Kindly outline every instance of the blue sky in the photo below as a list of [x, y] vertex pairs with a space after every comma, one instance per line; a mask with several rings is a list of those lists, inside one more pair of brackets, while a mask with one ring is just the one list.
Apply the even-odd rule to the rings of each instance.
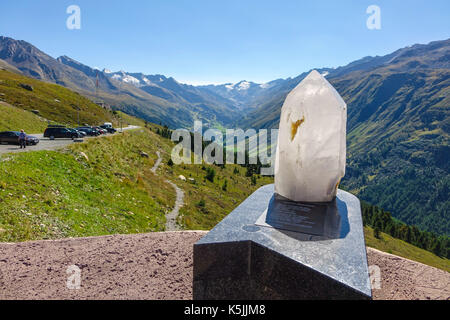
[[[173, 0], [111, 1], [59, 0], [51, 1], [19, 0], [0, 3], [0, 35], [28, 41], [53, 57], [67, 55], [89, 66], [150, 74], [162, 74], [173, 77], [181, 82], [197, 84], [235, 82], [245, 79], [261, 83], [279, 78], [295, 76], [312, 68], [341, 66], [367, 55], [383, 55], [405, 46], [450, 38], [450, 1], [446, 0], [367, 0], [262, 1]], [[81, 30], [69, 30], [66, 26], [66, 8], [73, 3], [81, 8]], [[381, 30], [369, 30], [366, 26], [367, 15], [366, 10], [369, 5], [378, 5], [381, 10]]]

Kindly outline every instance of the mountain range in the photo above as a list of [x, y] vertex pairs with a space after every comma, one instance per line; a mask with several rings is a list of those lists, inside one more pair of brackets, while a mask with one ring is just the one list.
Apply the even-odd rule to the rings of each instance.
[[[147, 77], [141, 74], [129, 74], [124, 72], [110, 73], [94, 69], [66, 56], [62, 56], [56, 59], [48, 55], [27, 42], [6, 37], [0, 36], [0, 59], [5, 63], [19, 70], [24, 75], [45, 81], [56, 83], [78, 92], [97, 102], [102, 101], [128, 113], [156, 123], [161, 122], [171, 127], [192, 126], [195, 118], [211, 124], [220, 123], [230, 124], [236, 112], [229, 101], [214, 93], [191, 86], [178, 83], [175, 79], [157, 75]], [[138, 77], [142, 81], [136, 82]]]
[[[391, 211], [394, 217], [427, 230], [445, 234], [450, 234], [450, 175], [449, 118], [450, 68], [450, 39], [402, 48], [386, 56], [366, 57], [341, 67], [316, 69], [328, 79], [348, 104], [348, 157], [346, 178], [342, 181], [343, 187], [355, 193], [362, 199]], [[262, 84], [246, 81], [218, 85], [194, 86], [180, 83], [173, 78], [158, 74], [152, 75], [122, 71], [96, 70], [65, 55], [54, 59], [29, 43], [0, 36], [0, 67], [37, 79], [62, 85], [80, 93], [94, 101], [103, 101], [118, 109], [152, 122], [165, 124], [172, 128], [191, 128], [195, 119], [203, 120], [205, 126], [253, 128], [274, 128], [278, 126], [280, 110], [286, 96], [310, 71], [304, 72], [293, 78], [279, 79]]]

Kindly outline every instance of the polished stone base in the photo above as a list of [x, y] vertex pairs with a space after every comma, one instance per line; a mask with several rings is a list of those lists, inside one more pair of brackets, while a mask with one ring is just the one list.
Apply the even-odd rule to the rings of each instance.
[[371, 293], [359, 200], [349, 193], [339, 190], [336, 200], [328, 204], [292, 203], [274, 196], [272, 184], [261, 188], [254, 193], [204, 237], [194, 245], [194, 268], [193, 295], [195, 299], [371, 299]]

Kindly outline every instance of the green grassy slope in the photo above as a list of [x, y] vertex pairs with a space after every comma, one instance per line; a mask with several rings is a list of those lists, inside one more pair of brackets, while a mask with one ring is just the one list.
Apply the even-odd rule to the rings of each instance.
[[[168, 140], [157, 136], [163, 151], [162, 155], [164, 164], [161, 167], [159, 172], [172, 181], [185, 191], [185, 204], [180, 211], [179, 222], [185, 229], [200, 230], [208, 230], [213, 227], [252, 193], [258, 188], [262, 186], [273, 182], [273, 178], [264, 176], [256, 175], [256, 183], [252, 183], [251, 178], [246, 176], [246, 169], [238, 165], [225, 165], [223, 168], [215, 165], [196, 165], [192, 164], [167, 166], [174, 144]], [[215, 175], [213, 182], [206, 179], [208, 168], [214, 169]], [[187, 181], [182, 181], [178, 176], [183, 175]], [[195, 179], [191, 182], [189, 179]], [[226, 188], [223, 187], [226, 182]]]
[[[163, 179], [148, 173], [155, 159], [142, 158], [138, 152], [141, 148], [150, 152], [155, 144], [138, 133], [125, 133], [121, 135], [101, 138], [71, 147], [63, 152], [43, 151], [2, 156], [0, 165], [0, 241], [23, 241], [35, 239], [60, 238], [74, 236], [88, 236], [118, 233], [132, 233], [164, 230], [165, 213], [174, 199], [171, 187], [165, 184]], [[81, 152], [87, 155], [87, 160]]]
[[[0, 99], [18, 108], [29, 111], [38, 110], [41, 117], [60, 123], [71, 125], [77, 124], [79, 114], [80, 124], [100, 124], [106, 121], [113, 121], [114, 118], [111, 112], [107, 111], [81, 95], [61, 86], [44, 82], [13, 73], [4, 70], [0, 70]], [[26, 90], [20, 86], [21, 83], [33, 86], [33, 91]], [[78, 114], [77, 108], [80, 109]]]
[[[181, 211], [180, 222], [187, 229], [210, 229], [258, 187], [269, 182], [271, 178], [260, 178], [256, 185], [252, 185], [250, 180], [241, 168], [239, 174], [233, 174], [231, 166], [224, 169], [216, 169], [217, 174], [214, 182], [204, 181], [205, 172], [200, 166], [168, 167], [167, 160], [173, 143], [146, 129], [141, 129], [118, 135], [91, 140], [85, 143], [73, 145], [63, 152], [46, 151], [4, 155], [0, 160], [0, 241], [23, 241], [35, 239], [56, 238], [71, 236], [85, 236], [118, 233], [128, 233], [164, 230], [165, 213], [169, 211], [175, 200], [175, 191], [165, 180], [170, 179], [185, 191], [185, 205]], [[156, 153], [157, 149], [162, 151], [164, 162], [158, 171], [160, 175], [153, 174], [150, 170], [157, 158]], [[195, 178], [195, 183], [183, 182], [177, 178], [179, 174]], [[222, 191], [223, 184], [226, 177], [228, 182], [227, 192]], [[141, 150], [148, 153], [150, 158], [140, 157]], [[201, 200], [205, 200], [205, 206], [200, 208], [197, 204]], [[88, 161], [81, 153], [87, 154]]]
[[[125, 126], [128, 125], [132, 125], [144, 127], [146, 122], [143, 120], [129, 115], [121, 111], [116, 111], [117, 117], [118, 119], [122, 120], [122, 124]], [[119, 127], [120, 123], [120, 121], [118, 124]]]
[[0, 102], [0, 131], [18, 130], [23, 129], [28, 133], [39, 133], [44, 131], [47, 126], [47, 122], [45, 120], [30, 112], [10, 105], [4, 102]]
[[393, 73], [388, 69], [376, 71], [359, 81], [344, 78], [335, 84], [350, 105], [358, 106], [358, 108], [349, 108], [348, 161], [346, 176], [343, 180], [342, 184], [362, 199], [392, 212], [395, 217], [410, 225], [416, 225], [422, 229], [448, 235], [450, 229], [448, 191], [450, 187], [449, 146], [450, 138], [449, 134], [450, 72], [442, 70], [423, 70], [406, 73]]
[[[245, 168], [235, 165], [227, 165], [223, 168], [205, 165], [205, 169], [213, 168], [216, 173], [213, 183], [206, 179], [206, 172], [201, 165], [179, 165], [169, 166], [168, 162], [173, 143], [154, 132], [159, 126], [149, 124], [150, 129], [139, 129], [112, 136], [95, 139], [81, 144], [74, 144], [61, 152], [47, 151], [3, 155], [0, 159], [0, 241], [19, 241], [126, 233], [161, 231], [165, 229], [165, 214], [171, 210], [175, 200], [175, 191], [165, 180], [173, 181], [185, 192], [184, 205], [181, 209], [178, 222], [184, 229], [209, 230], [259, 187], [273, 182], [273, 178], [257, 176], [255, 185], [245, 174]], [[374, 239], [372, 231], [366, 227], [366, 241], [369, 246], [446, 270], [449, 270], [449, 260], [439, 258], [433, 254], [383, 234], [383, 240]], [[159, 149], [164, 159], [156, 175], [150, 172], [157, 158], [156, 153]], [[179, 174], [195, 181], [185, 181], [179, 180]], [[140, 156], [141, 151], [146, 152], [150, 158]], [[226, 191], [222, 188], [227, 180]]]
[[364, 229], [366, 245], [376, 249], [412, 260], [450, 272], [450, 259], [441, 258], [428, 251], [424, 250], [399, 239], [394, 238], [389, 235], [384, 233], [380, 233], [380, 240], [374, 237], [373, 229], [369, 227], [365, 227]]

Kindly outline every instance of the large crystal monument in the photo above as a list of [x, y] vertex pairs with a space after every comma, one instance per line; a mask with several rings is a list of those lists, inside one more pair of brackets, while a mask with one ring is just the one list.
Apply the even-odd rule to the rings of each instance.
[[346, 104], [338, 93], [326, 79], [318, 72], [313, 70], [297, 87], [290, 92], [285, 101], [282, 108], [280, 120], [277, 150], [275, 164], [275, 193], [289, 200], [301, 202], [328, 202], [333, 200], [336, 196], [340, 180], [345, 175], [346, 149], [346, 129], [347, 109]]
[[282, 108], [275, 165], [275, 185], [264, 186], [257, 190], [194, 245], [193, 286], [193, 298], [197, 300], [225, 299], [229, 300], [308, 299], [372, 299], [360, 203], [357, 197], [337, 188], [345, 172], [346, 146], [346, 104], [326, 79], [316, 71], [312, 71], [287, 97]]

